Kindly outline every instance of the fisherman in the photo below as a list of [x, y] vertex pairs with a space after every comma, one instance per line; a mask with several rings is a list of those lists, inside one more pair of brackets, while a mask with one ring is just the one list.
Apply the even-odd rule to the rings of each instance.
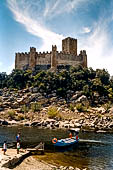
[[7, 145], [5, 140], [3, 146], [3, 150], [4, 156], [7, 150]]

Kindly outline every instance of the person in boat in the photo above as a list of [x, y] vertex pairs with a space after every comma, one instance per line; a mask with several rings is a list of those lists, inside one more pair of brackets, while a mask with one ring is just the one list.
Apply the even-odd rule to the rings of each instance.
[[74, 137], [76, 140], [77, 142], [79, 140], [78, 133], [79, 135], [79, 131], [78, 130], [70, 129], [69, 132], [70, 130], [69, 136], [70, 138]]
[[69, 136], [69, 138], [72, 138], [72, 133], [70, 131]]
[[77, 141], [78, 141], [79, 138], [78, 137], [79, 132], [77, 131], [75, 136]]
[[3, 152], [4, 156], [7, 150], [7, 146], [6, 141], [4, 141], [3, 148]]

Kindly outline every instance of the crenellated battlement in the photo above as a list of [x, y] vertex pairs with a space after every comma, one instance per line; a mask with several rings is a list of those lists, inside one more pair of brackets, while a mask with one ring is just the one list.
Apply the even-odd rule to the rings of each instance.
[[[37, 68], [35, 67], [41, 65], [43, 66], [44, 64], [44, 69], [46, 64], [48, 69], [48, 65], [49, 65], [53, 68], [57, 68], [58, 65], [71, 65], [75, 66], [79, 64], [80, 64], [85, 67], [87, 67], [87, 55], [85, 50], [81, 50], [80, 52], [81, 53], [77, 55], [77, 39], [71, 38], [69, 37], [63, 40], [62, 41], [62, 51], [57, 51], [57, 47], [56, 45], [52, 45], [52, 51], [48, 52], [49, 51], [37, 52], [35, 47], [30, 47], [30, 52], [20, 53], [15, 53], [15, 68], [18, 69], [23, 69], [27, 68], [32, 69]], [[41, 66], [40, 68], [42, 68]]]
[[36, 52], [36, 48], [32, 47], [30, 47], [30, 52]]

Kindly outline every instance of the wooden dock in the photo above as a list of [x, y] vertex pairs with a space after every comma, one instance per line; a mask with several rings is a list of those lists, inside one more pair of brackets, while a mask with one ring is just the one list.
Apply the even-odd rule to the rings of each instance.
[[44, 144], [45, 143], [41, 142], [34, 148], [27, 148], [27, 152], [28, 150], [30, 153], [34, 153], [41, 152], [41, 154], [44, 154]]

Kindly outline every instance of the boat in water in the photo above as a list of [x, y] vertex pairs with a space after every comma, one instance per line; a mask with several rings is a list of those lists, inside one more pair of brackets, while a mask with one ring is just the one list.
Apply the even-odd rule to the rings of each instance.
[[[53, 145], [57, 147], [66, 147], [71, 146], [78, 143], [79, 139], [78, 135], [78, 131], [72, 130], [70, 130], [69, 138], [61, 139], [57, 140], [57, 138], [53, 138], [52, 141]], [[73, 132], [73, 137], [72, 135]]]

